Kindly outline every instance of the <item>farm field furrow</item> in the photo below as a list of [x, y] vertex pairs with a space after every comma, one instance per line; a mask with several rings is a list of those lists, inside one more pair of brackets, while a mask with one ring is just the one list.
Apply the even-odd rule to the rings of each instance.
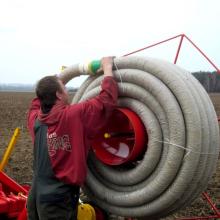
[[[30, 102], [34, 96], [34, 93], [16, 92], [0, 92], [0, 158], [2, 158], [4, 152], [16, 127], [21, 127], [21, 132], [11, 156], [5, 168], [5, 172], [11, 177], [21, 184], [27, 182], [31, 182], [32, 176], [32, 142], [29, 134], [26, 127], [26, 118], [27, 112]], [[172, 216], [163, 219], [169, 220], [182, 216], [190, 216], [208, 214], [212, 214], [207, 204], [204, 203], [201, 197], [195, 200], [191, 206], [179, 211]], [[211, 197], [217, 206], [220, 208], [220, 159], [219, 159], [216, 171], [208, 186], [207, 192]], [[213, 102], [218, 116], [220, 116], [220, 94], [216, 93], [217, 94], [209, 94]]]

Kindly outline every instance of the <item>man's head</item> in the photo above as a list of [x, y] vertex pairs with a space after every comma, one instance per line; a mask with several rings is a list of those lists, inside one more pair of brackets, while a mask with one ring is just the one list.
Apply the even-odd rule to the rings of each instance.
[[40, 101], [41, 105], [41, 109], [43, 113], [48, 113], [56, 102], [57, 100], [61, 100], [62, 101], [66, 104], [68, 103], [68, 96], [67, 91], [61, 80], [56, 76], [47, 76], [43, 78], [37, 83], [36, 90], [36, 94]]

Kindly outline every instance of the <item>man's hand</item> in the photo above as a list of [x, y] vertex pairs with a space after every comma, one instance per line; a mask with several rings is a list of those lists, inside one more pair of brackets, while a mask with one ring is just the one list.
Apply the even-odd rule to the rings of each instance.
[[113, 69], [113, 61], [114, 57], [103, 57], [101, 60], [101, 67], [104, 73], [104, 77], [107, 76], [113, 76], [112, 67]]

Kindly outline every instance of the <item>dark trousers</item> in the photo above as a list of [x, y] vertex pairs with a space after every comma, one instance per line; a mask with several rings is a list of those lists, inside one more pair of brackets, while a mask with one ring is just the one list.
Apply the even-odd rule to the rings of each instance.
[[78, 201], [79, 199], [79, 189], [78, 192], [71, 193], [67, 193], [60, 195], [53, 195], [54, 199], [43, 199], [36, 199], [35, 194], [30, 191], [28, 198], [27, 204], [28, 216], [28, 220], [77, 220]]

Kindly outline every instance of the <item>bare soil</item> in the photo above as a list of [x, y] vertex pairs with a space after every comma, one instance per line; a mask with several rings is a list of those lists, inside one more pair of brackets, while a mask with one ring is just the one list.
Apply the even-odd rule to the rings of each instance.
[[[11, 156], [6, 167], [4, 171], [12, 178], [16, 181], [22, 184], [27, 182], [31, 182], [32, 176], [32, 142], [26, 126], [26, 114], [31, 100], [34, 96], [34, 93], [12, 92], [0, 92], [0, 161], [5, 151], [16, 127], [21, 127], [21, 132]], [[212, 214], [212, 212], [208, 205], [203, 201], [202, 197], [195, 200], [191, 206], [179, 211], [171, 216], [163, 219], [169, 220], [174, 219], [178, 217], [197, 216], [201, 216], [206, 214]], [[220, 159], [218, 162], [217, 169], [213, 176], [213, 177], [208, 186], [207, 192], [210, 196], [216, 205], [220, 210]], [[214, 104], [217, 113], [220, 117], [220, 94], [209, 94]]]

